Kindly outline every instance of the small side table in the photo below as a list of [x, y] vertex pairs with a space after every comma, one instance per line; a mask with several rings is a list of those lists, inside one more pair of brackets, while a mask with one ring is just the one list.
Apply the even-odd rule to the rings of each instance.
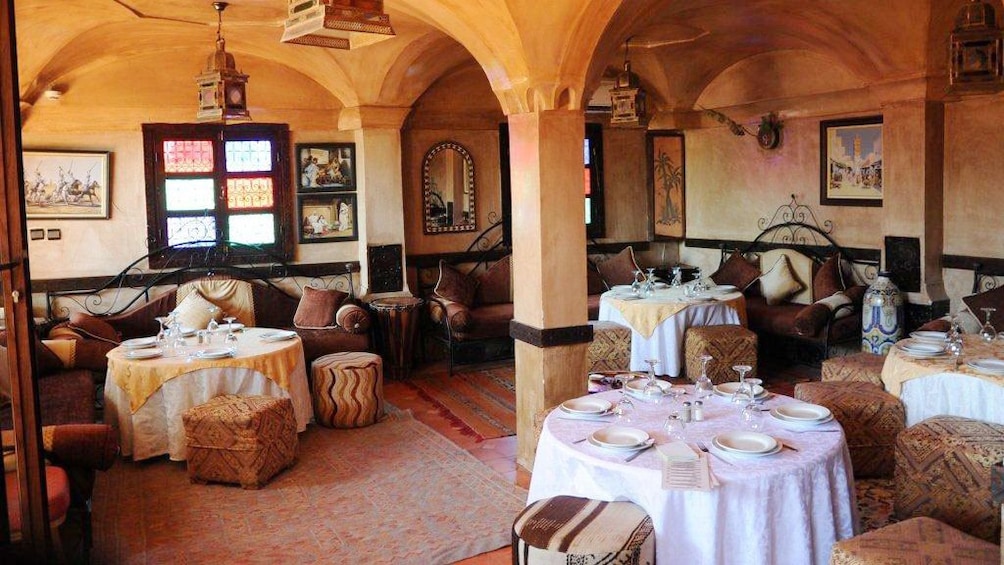
[[408, 378], [411, 369], [416, 328], [420, 313], [419, 309], [424, 303], [423, 299], [412, 297], [392, 297], [373, 300], [369, 305], [376, 315], [378, 323], [381, 353], [385, 363], [386, 374], [392, 378], [399, 379]]

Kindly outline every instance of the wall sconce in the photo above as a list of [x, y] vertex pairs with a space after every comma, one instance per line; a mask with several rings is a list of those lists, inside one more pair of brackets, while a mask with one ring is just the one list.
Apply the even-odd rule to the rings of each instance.
[[743, 125], [736, 122], [724, 114], [718, 111], [701, 107], [706, 114], [714, 118], [720, 123], [726, 124], [734, 135], [739, 136], [751, 135], [756, 137], [758, 144], [763, 148], [769, 150], [775, 149], [780, 145], [783, 123], [777, 114], [773, 112], [763, 116], [755, 132]]
[[1004, 32], [997, 26], [995, 10], [992, 5], [981, 0], [970, 0], [957, 14], [955, 25], [950, 37], [949, 81], [952, 90], [995, 90], [1004, 84]]

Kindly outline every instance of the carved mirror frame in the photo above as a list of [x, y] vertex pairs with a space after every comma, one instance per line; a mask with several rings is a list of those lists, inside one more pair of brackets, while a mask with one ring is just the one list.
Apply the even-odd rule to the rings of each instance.
[[[451, 141], [444, 141], [435, 144], [426, 154], [423, 161], [422, 175], [423, 179], [423, 226], [425, 234], [433, 234], [476, 231], [477, 227], [476, 216], [476, 208], [475, 173], [473, 160], [467, 149], [458, 143]], [[447, 226], [435, 225], [431, 222], [433, 205], [433, 180], [431, 176], [431, 168], [434, 158], [444, 150], [453, 150], [459, 153], [463, 160], [465, 183], [470, 187], [469, 200], [470, 209], [469, 214], [469, 221], [461, 225], [451, 225]]]

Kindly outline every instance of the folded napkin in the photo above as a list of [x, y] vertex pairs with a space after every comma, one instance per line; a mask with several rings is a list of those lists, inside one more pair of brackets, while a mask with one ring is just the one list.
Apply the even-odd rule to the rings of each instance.
[[657, 445], [656, 448], [663, 460], [662, 473], [662, 489], [675, 489], [708, 491], [719, 483], [711, 472], [709, 462], [706, 454], [696, 452], [685, 443], [681, 441], [672, 441], [664, 444]]

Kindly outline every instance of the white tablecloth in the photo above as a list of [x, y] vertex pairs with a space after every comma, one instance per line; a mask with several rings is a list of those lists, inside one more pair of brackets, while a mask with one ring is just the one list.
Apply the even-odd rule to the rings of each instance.
[[[710, 492], [661, 489], [661, 459], [652, 448], [630, 463], [623, 463], [624, 455], [592, 446], [589, 442], [571, 443], [606, 425], [594, 421], [563, 419], [554, 411], [544, 423], [532, 472], [528, 503], [558, 495], [569, 495], [609, 501], [628, 500], [640, 505], [654, 520], [658, 564], [827, 564], [833, 542], [853, 536], [858, 525], [850, 459], [843, 433], [793, 432], [774, 423], [766, 413], [764, 432], [790, 443], [801, 451], [784, 450], [772, 456], [745, 459], [734, 468], [713, 457], [710, 466], [722, 485]], [[738, 429], [738, 406], [716, 396], [705, 402], [705, 421], [687, 426], [688, 440], [709, 442], [718, 433]], [[654, 406], [635, 399], [634, 426], [646, 431], [661, 443], [669, 440], [660, 427], [671, 407], [666, 404]], [[766, 405], [773, 406], [795, 401], [787, 397], [774, 396]], [[615, 402], [619, 391], [597, 395]]]
[[909, 380], [903, 383], [900, 398], [906, 410], [906, 425], [911, 426], [933, 416], [942, 415], [960, 416], [1004, 425], [1004, 387], [969, 375], [946, 371]]
[[[740, 324], [741, 320], [740, 316], [733, 307], [723, 302], [714, 302], [691, 304], [676, 314], [671, 316], [658, 325], [650, 337], [647, 337], [632, 329], [630, 371], [648, 371], [649, 367], [645, 359], [659, 359], [660, 363], [656, 367], [657, 374], [675, 377], [681, 375], [683, 362], [683, 342], [686, 329], [695, 326], [730, 324]], [[615, 322], [624, 326], [632, 327], [617, 309], [606, 299], [611, 296], [612, 291], [604, 294], [601, 298], [598, 320]]]
[[[122, 454], [138, 461], [167, 453], [172, 460], [182, 461], [186, 459], [186, 443], [182, 414], [190, 408], [203, 403], [221, 394], [235, 394], [244, 396], [261, 395], [292, 399], [298, 432], [304, 431], [313, 414], [301, 341], [296, 337], [288, 346], [300, 348], [300, 361], [289, 376], [289, 390], [284, 389], [273, 380], [252, 369], [241, 367], [215, 368], [200, 368], [198, 359], [190, 361], [193, 370], [167, 381], [134, 413], [130, 413], [130, 397], [110, 376], [106, 378], [104, 392], [104, 420], [118, 429]], [[257, 335], [256, 330], [248, 330], [241, 339], [250, 339]], [[242, 347], [238, 344], [238, 357]]]

